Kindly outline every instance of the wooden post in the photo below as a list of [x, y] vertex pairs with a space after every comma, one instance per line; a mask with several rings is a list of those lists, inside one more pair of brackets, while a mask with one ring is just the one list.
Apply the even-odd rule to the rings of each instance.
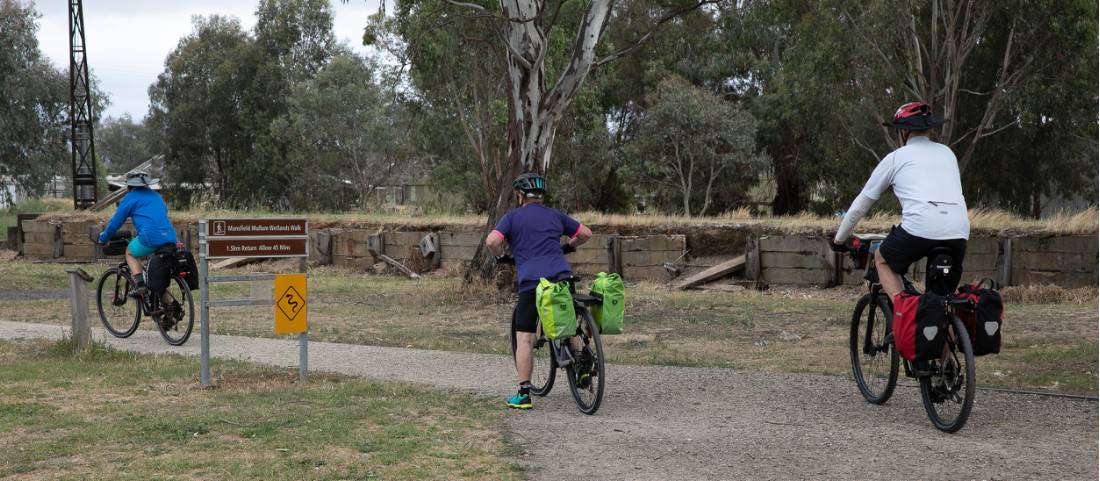
[[50, 224], [54, 226], [53, 233], [54, 231], [53, 250], [52, 258], [58, 258], [63, 257], [64, 253], [63, 247], [62, 230], [62, 224]]
[[329, 232], [317, 232], [316, 237], [316, 248], [319, 254], [318, 258], [313, 260], [316, 265], [329, 265], [333, 263], [333, 246], [334, 242], [333, 237]]
[[88, 301], [88, 283], [94, 279], [80, 268], [70, 267], [65, 269], [69, 275], [71, 312], [72, 316], [72, 329], [75, 351], [84, 351], [91, 345], [91, 334], [88, 319], [89, 306]]
[[746, 256], [745, 275], [746, 279], [757, 281], [761, 280], [762, 275], [762, 271], [760, 256], [760, 238], [754, 236], [749, 238], [746, 247]]
[[1013, 241], [1011, 237], [1005, 237], [1000, 244], [1000, 250], [997, 262], [997, 283], [1002, 287], [1011, 285], [1012, 281], [1012, 261]]
[[608, 272], [622, 275], [622, 253], [621, 240], [618, 235], [608, 237], [606, 246], [608, 255]]

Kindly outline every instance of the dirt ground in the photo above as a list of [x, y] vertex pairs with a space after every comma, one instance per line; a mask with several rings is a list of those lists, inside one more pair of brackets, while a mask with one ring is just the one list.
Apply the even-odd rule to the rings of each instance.
[[[508, 413], [507, 428], [528, 478], [535, 480], [587, 479], [618, 480], [851, 479], [1097, 479], [1098, 432], [1095, 402], [983, 391], [979, 391], [969, 423], [961, 432], [949, 436], [935, 430], [924, 415], [916, 388], [900, 387], [890, 402], [880, 407], [863, 402], [851, 380], [835, 376], [744, 371], [731, 369], [612, 364], [607, 371], [607, 392], [602, 409], [592, 417], [578, 413], [565, 387], [558, 385], [546, 398], [536, 398], [534, 411]], [[502, 400], [512, 387], [510, 358], [500, 355], [334, 344], [317, 342], [310, 344], [311, 369], [385, 380], [397, 380], [428, 385], [448, 391], [471, 392]], [[288, 367], [298, 362], [294, 341], [216, 336], [210, 341], [213, 355]], [[198, 343], [171, 349], [152, 332], [139, 332], [131, 339], [104, 338], [113, 347], [147, 353], [171, 352], [195, 354]], [[52, 325], [0, 322], [0, 338], [57, 338], [62, 332]]]

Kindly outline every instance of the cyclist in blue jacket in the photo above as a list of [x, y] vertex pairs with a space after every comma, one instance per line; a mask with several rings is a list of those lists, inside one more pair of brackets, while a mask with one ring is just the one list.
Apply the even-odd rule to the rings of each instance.
[[126, 183], [128, 190], [106, 228], [101, 233], [98, 240], [101, 244], [107, 242], [126, 221], [130, 217], [138, 234], [130, 242], [126, 251], [126, 262], [137, 284], [128, 295], [137, 298], [143, 296], [146, 291], [145, 279], [140, 259], [149, 256], [165, 245], [174, 245], [177, 241], [176, 232], [169, 219], [167, 207], [161, 196], [149, 187], [159, 183], [159, 179], [151, 178], [146, 172], [131, 172], [127, 174]]
[[576, 247], [589, 240], [593, 234], [589, 229], [567, 215], [542, 203], [547, 189], [545, 180], [535, 172], [519, 175], [513, 182], [514, 195], [519, 207], [511, 210], [504, 215], [486, 239], [486, 246], [497, 257], [503, 256], [506, 241], [511, 248], [516, 265], [516, 275], [518, 287], [518, 301], [515, 307], [516, 343], [515, 361], [519, 382], [519, 392], [506, 402], [509, 407], [520, 409], [530, 409], [532, 405], [530, 396], [531, 378], [533, 368], [532, 351], [538, 319], [535, 298], [535, 289], [541, 278], [556, 279], [571, 275], [571, 267], [565, 258], [561, 240], [562, 235], [568, 237], [567, 245]]

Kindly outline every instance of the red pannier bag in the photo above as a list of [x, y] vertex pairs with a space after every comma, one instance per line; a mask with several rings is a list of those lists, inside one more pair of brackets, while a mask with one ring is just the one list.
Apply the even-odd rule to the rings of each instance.
[[893, 300], [894, 316], [892, 328], [895, 346], [902, 357], [910, 361], [918, 361], [939, 358], [942, 354], [943, 346], [946, 339], [946, 327], [948, 319], [943, 296], [930, 292], [918, 295], [900, 291]]
[[[964, 309], [957, 309], [957, 315], [967, 328], [975, 356], [999, 353], [1001, 348], [1001, 338], [1003, 323], [1003, 302], [1000, 293], [994, 289], [992, 280], [986, 279], [976, 284], [972, 284], [959, 287], [957, 297], [962, 298], [969, 298], [976, 306], [974, 310]], [[988, 280], [989, 288], [981, 287]]]

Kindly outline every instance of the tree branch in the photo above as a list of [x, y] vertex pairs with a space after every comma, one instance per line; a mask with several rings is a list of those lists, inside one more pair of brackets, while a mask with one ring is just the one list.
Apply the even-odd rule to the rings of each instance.
[[696, 10], [704, 5], [717, 3], [721, 0], [698, 0], [695, 4], [674, 10], [663, 17], [631, 45], [594, 62], [593, 69], [630, 54], [638, 49], [651, 38], [658, 28], [665, 23], [684, 14]]
[[481, 13], [478, 17], [486, 17], [495, 18], [517, 23], [527, 23], [535, 21], [541, 18], [541, 13], [530, 18], [522, 17], [517, 18], [507, 17], [490, 12], [485, 8], [483, 6], [472, 3], [453, 0], [446, 0], [446, 2], [452, 5], [460, 7], [472, 9]]
[[985, 132], [980, 135], [980, 139], [994, 135], [999, 132], [1008, 128], [1020, 124], [1018, 119], [989, 132]]

